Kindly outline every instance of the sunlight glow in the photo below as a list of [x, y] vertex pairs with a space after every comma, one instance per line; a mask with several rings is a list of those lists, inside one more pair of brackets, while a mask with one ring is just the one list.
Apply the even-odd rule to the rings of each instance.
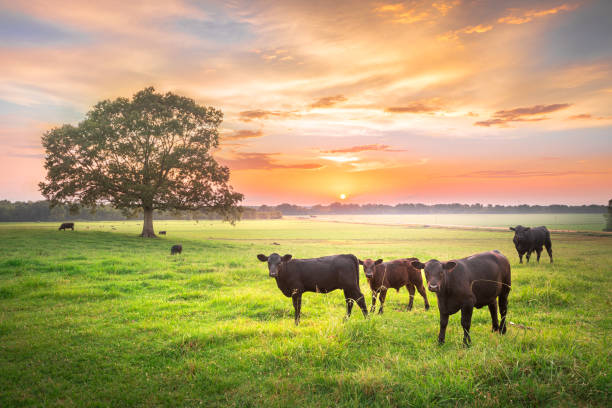
[[352, 156], [320, 156], [320, 158], [327, 160], [333, 161], [339, 163], [344, 163], [351, 162], [359, 160], [359, 158]]

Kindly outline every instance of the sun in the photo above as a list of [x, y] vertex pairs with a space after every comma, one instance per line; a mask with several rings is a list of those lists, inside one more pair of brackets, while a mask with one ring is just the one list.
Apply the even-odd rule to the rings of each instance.
[[339, 198], [342, 200], [346, 199], [347, 196], [345, 196], [347, 195], [343, 193], [339, 195]]

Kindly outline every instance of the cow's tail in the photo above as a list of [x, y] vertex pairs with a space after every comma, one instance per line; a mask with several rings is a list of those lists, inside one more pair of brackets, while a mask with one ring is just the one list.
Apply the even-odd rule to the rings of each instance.
[[359, 285], [359, 263], [358, 259], [355, 255], [351, 254], [349, 255], [354, 264], [355, 267], [354, 268], [355, 278], [358, 285]]
[[502, 284], [506, 293], [510, 291], [511, 287], [511, 268], [510, 263], [506, 256], [502, 254], [499, 250], [493, 250], [492, 253], [496, 256], [498, 260], [498, 264], [502, 269]]

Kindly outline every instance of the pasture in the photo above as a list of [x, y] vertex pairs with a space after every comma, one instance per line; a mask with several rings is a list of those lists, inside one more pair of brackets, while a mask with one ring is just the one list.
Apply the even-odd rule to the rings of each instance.
[[[58, 223], [0, 224], [0, 406], [236, 406], [342, 406], [608, 406], [612, 404], [611, 352], [612, 316], [612, 238], [573, 234], [552, 234], [555, 261], [519, 265], [510, 231], [482, 231], [348, 224], [295, 219], [266, 221], [243, 221], [234, 226], [212, 221], [156, 221], [155, 228], [169, 233], [158, 239], [140, 239], [141, 222], [76, 223], [76, 231], [57, 231]], [[426, 313], [421, 296], [416, 295], [413, 311], [407, 313], [408, 291], [388, 292], [384, 315], [364, 319], [358, 309], [345, 322], [345, 303], [340, 290], [326, 295], [304, 293], [301, 325], [294, 326], [291, 300], [282, 295], [255, 254], [276, 252], [301, 258], [343, 253], [388, 260], [408, 256], [446, 260], [496, 248], [511, 260], [513, 286], [509, 297], [508, 334], [492, 334], [488, 309], [474, 310], [471, 333], [473, 347], [463, 348], [459, 313], [451, 316], [444, 346], [437, 346], [438, 314], [435, 294], [427, 292], [432, 308]], [[370, 307], [370, 291], [360, 269], [361, 288]], [[170, 246], [181, 243], [183, 254], [170, 257]]]

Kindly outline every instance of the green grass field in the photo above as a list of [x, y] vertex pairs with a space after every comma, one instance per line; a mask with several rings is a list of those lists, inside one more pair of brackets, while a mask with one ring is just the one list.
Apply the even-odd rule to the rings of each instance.
[[[612, 238], [570, 234], [552, 234], [555, 264], [549, 264], [545, 254], [541, 264], [519, 265], [510, 231], [480, 231], [343, 224], [302, 220], [243, 221], [234, 226], [217, 222], [159, 221], [155, 228], [169, 233], [160, 239], [140, 239], [140, 222], [77, 223], [77, 231], [57, 232], [58, 223], [0, 224], [0, 387], [0, 407], [27, 406], [205, 406], [242, 407], [329, 406], [352, 407], [365, 406], [610, 406], [612, 402], [611, 354], [612, 314]], [[459, 313], [450, 317], [445, 346], [437, 346], [438, 316], [435, 295], [427, 293], [433, 309], [424, 312], [422, 299], [417, 295], [413, 311], [407, 313], [408, 292], [389, 292], [384, 315], [364, 319], [358, 309], [348, 321], [344, 321], [345, 303], [340, 290], [326, 295], [306, 293], [303, 298], [301, 325], [294, 327], [291, 300], [282, 295], [264, 265], [256, 260], [256, 253], [290, 253], [299, 258], [344, 253], [389, 259], [410, 256], [445, 260], [491, 249], [500, 249], [511, 261], [513, 278], [508, 320], [531, 329], [509, 326], [506, 336], [491, 333], [488, 309], [475, 310], [472, 325], [472, 348], [463, 348]], [[183, 244], [183, 255], [171, 257], [168, 248], [175, 243]], [[361, 270], [361, 287], [370, 306], [370, 293]]]

